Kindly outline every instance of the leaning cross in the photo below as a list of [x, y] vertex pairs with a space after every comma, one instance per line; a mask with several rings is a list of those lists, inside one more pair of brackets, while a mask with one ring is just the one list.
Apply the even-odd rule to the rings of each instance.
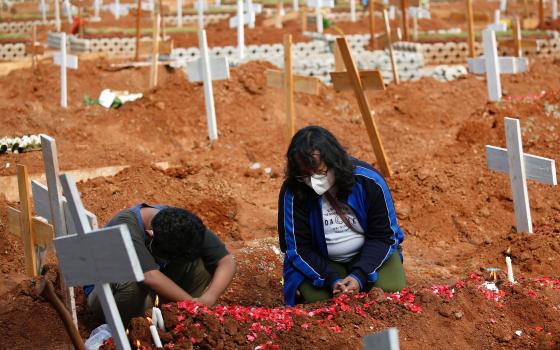
[[205, 103], [208, 125], [208, 134], [210, 140], [216, 140], [218, 136], [212, 84], [212, 80], [225, 80], [229, 79], [229, 65], [226, 57], [214, 58], [210, 58], [209, 55], [206, 37], [206, 32], [203, 30], [198, 33], [200, 48], [200, 58], [196, 60], [187, 63], [187, 72], [189, 81], [196, 82], [203, 81]]
[[500, 172], [508, 173], [510, 177], [513, 199], [517, 232], [533, 232], [527, 185], [526, 180], [528, 179], [555, 186], [557, 182], [555, 166], [555, 161], [550, 159], [523, 153], [521, 133], [519, 120], [512, 118], [505, 118], [504, 122], [506, 135], [506, 149], [487, 145], [486, 148], [486, 156], [489, 169]]
[[78, 57], [74, 55], [67, 55], [66, 42], [66, 33], [61, 31], [60, 36], [60, 52], [54, 54], [54, 63], [61, 67], [60, 73], [61, 79], [61, 106], [66, 109], [68, 105], [67, 88], [67, 67], [73, 69], [78, 69]]
[[71, 215], [76, 223], [77, 233], [62, 237], [57, 237], [54, 241], [60, 266], [68, 286], [79, 286], [93, 284], [100, 299], [104, 315], [111, 329], [111, 333], [119, 350], [130, 350], [131, 348], [109, 283], [113, 283], [134, 281], [139, 282], [145, 279], [126, 224], [95, 230], [90, 227], [76, 186], [69, 173], [60, 177], [64, 192], [68, 198]]
[[8, 206], [8, 230], [21, 238], [24, 249], [26, 275], [29, 277], [37, 276], [40, 272], [42, 267], [42, 254], [52, 242], [54, 231], [52, 226], [46, 223], [36, 216], [32, 216], [32, 204], [29, 178], [26, 166], [17, 164], [17, 173], [20, 202], [20, 210]]
[[318, 78], [314, 77], [301, 76], [292, 74], [292, 57], [291, 53], [292, 41], [291, 35], [284, 35], [284, 72], [277, 70], [266, 70], [267, 85], [276, 88], [284, 88], [285, 92], [286, 106], [286, 129], [288, 143], [295, 131], [295, 122], [294, 91], [315, 95], [319, 95], [320, 82]]
[[513, 74], [527, 71], [528, 67], [528, 62], [527, 58], [521, 57], [498, 57], [495, 33], [493, 30], [487, 29], [483, 31], [483, 37], [484, 57], [468, 60], [469, 72], [476, 74], [481, 74], [486, 73], [487, 79], [487, 84], [489, 100], [495, 102], [500, 101], [502, 94], [500, 77], [500, 73], [509, 74]]
[[331, 72], [331, 76], [334, 88], [339, 91], [350, 90], [354, 91], [368, 134], [373, 149], [377, 160], [379, 162], [381, 171], [385, 177], [391, 177], [391, 172], [384, 150], [376, 124], [372, 116], [372, 113], [367, 99], [364, 90], [368, 89], [377, 90], [384, 90], [385, 88], [382, 77], [379, 71], [365, 71], [359, 72], [353, 59], [350, 52], [347, 41], [344, 37], [338, 37], [337, 43], [346, 68], [346, 72]]

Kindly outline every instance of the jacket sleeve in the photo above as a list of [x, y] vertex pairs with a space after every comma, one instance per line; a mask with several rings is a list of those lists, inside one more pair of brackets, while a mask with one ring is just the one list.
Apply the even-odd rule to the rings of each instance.
[[336, 271], [332, 270], [328, 264], [328, 259], [324, 258], [314, 247], [311, 229], [309, 223], [309, 210], [305, 204], [298, 201], [294, 198], [294, 194], [284, 185], [280, 193], [279, 200], [278, 228], [281, 250], [286, 253], [286, 259], [318, 288], [327, 287], [332, 288], [335, 282], [339, 280], [340, 276]]
[[358, 279], [362, 288], [368, 282], [374, 282], [378, 279], [376, 271], [389, 259], [404, 237], [401, 229], [398, 225], [393, 203], [387, 184], [381, 175], [377, 174], [373, 179], [364, 179], [364, 185], [366, 193], [367, 223], [367, 228], [365, 232], [365, 241], [358, 260], [351, 268], [351, 274]]

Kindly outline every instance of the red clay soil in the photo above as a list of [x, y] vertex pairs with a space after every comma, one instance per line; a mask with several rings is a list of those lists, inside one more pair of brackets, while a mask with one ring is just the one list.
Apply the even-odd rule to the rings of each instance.
[[[485, 79], [470, 76], [447, 84], [428, 79], [389, 86], [386, 91], [367, 94], [394, 174], [389, 180], [400, 223], [407, 235], [404, 244], [405, 266], [410, 292], [396, 302], [376, 294], [347, 302], [351, 311], [340, 313], [340, 304], [330, 321], [328, 315], [297, 317], [291, 330], [275, 331], [280, 348], [347, 347], [357, 343], [360, 335], [391, 326], [399, 327], [402, 349], [452, 348], [558, 349], [560, 291], [556, 282], [560, 277], [560, 194], [557, 187], [529, 182], [529, 194], [535, 228], [533, 236], [515, 234], [512, 198], [508, 176], [487, 170], [484, 145], [505, 146], [503, 118], [512, 115], [521, 119], [524, 152], [558, 160], [560, 117], [560, 97], [558, 89], [560, 62], [531, 61], [531, 72], [502, 78], [506, 98], [501, 103], [487, 103]], [[208, 142], [202, 85], [189, 83], [182, 71], [160, 70], [159, 88], [147, 92], [148, 68], [108, 72], [108, 61], [82, 61], [78, 71], [69, 71], [69, 109], [59, 108], [58, 67], [43, 63], [37, 71], [19, 70], [0, 78], [1, 136], [46, 133], [56, 138], [62, 170], [118, 165], [132, 166], [114, 176], [89, 180], [78, 184], [86, 208], [97, 215], [101, 226], [117, 211], [142, 201], [178, 205], [194, 210], [231, 247], [239, 262], [239, 273], [219, 305], [281, 307], [280, 262], [270, 246], [276, 245], [277, 197], [285, 166], [284, 101], [282, 91], [266, 87], [265, 71], [270, 64], [254, 62], [232, 70], [231, 80], [213, 83], [220, 139]], [[60, 349], [67, 343], [62, 326], [53, 309], [30, 294], [34, 282], [25, 278], [21, 244], [7, 229], [7, 201], [0, 196], [0, 324], [2, 349]], [[354, 96], [323, 87], [320, 96], [296, 95], [297, 127], [318, 123], [332, 130], [353, 156], [376, 164]], [[201, 348], [225, 347], [252, 348], [273, 338], [264, 331], [258, 331], [254, 342], [247, 338], [253, 322], [240, 321], [227, 330], [210, 315], [194, 315], [174, 304], [166, 313], [167, 327], [176, 327], [178, 314], [186, 318], [181, 322], [190, 333], [197, 322], [208, 337], [175, 332], [174, 343], [182, 336], [195, 336]], [[474, 272], [488, 279], [485, 267], [505, 268], [504, 255], [509, 249], [519, 285], [503, 285], [499, 304], [488, 299], [469, 276]], [[115, 110], [83, 105], [82, 96], [97, 97], [103, 88], [146, 92], [144, 98]], [[43, 171], [40, 152], [0, 155], [0, 175], [15, 175], [15, 162], [27, 165], [31, 174]], [[449, 300], [432, 295], [432, 285], [454, 285], [462, 279], [466, 284]], [[81, 332], [85, 338], [94, 326], [78, 298]], [[151, 164], [165, 160], [172, 168], [163, 171]], [[362, 304], [373, 299], [377, 301], [366, 309]], [[262, 165], [260, 169], [249, 170], [256, 161]], [[304, 307], [307, 311], [332, 304]], [[354, 311], [361, 305], [366, 317]], [[270, 175], [262, 169], [271, 167]]]

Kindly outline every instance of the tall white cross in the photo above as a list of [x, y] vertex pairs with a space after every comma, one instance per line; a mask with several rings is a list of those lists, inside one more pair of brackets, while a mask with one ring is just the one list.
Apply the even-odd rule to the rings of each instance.
[[322, 11], [321, 13], [322, 8], [333, 8], [334, 6], [334, 0], [308, 0], [308, 6], [312, 8], [315, 8], [316, 26], [318, 34], [323, 32], [323, 22]]
[[213, 94], [212, 80], [225, 80], [229, 79], [229, 65], [226, 57], [210, 58], [207, 45], [206, 32], [203, 30], [198, 33], [200, 48], [200, 58], [196, 60], [187, 63], [187, 72], [189, 81], [197, 82], [202, 81], [204, 90], [205, 106], [207, 116], [209, 140], [215, 140], [218, 138], [218, 134], [215, 110]]
[[351, 22], [356, 22], [356, 5], [355, 1], [357, 0], [349, 0], [350, 2], [350, 16]]
[[204, 29], [204, 11], [208, 9], [208, 6], [205, 0], [197, 0], [194, 4], [195, 8], [197, 11], [198, 29], [199, 31]]
[[555, 186], [557, 183], [555, 161], [551, 159], [541, 157], [523, 153], [522, 140], [519, 120], [512, 118], [505, 118], [504, 122], [506, 135], [506, 149], [487, 145], [486, 148], [486, 156], [489, 169], [509, 174], [510, 178], [514, 207], [517, 232], [525, 232], [532, 233], [533, 231], [528, 193], [526, 180], [528, 179]]
[[551, 3], [552, 11], [551, 17], [553, 21], [557, 20], [558, 18], [558, 0], [551, 0], [552, 4]]
[[69, 0], [64, 0], [64, 5], [68, 20], [69, 24], [72, 24], [72, 8], [71, 4]]
[[[244, 50], [245, 46], [244, 41], [244, 24], [245, 22], [243, 6], [243, 0], [237, 0], [237, 27], [237, 34], [238, 50], [238, 54], [240, 62], [244, 60]], [[231, 25], [231, 20], [230, 23]]]
[[468, 59], [468, 65], [469, 71], [474, 74], [481, 74], [486, 73], [487, 79], [487, 88], [490, 101], [500, 101], [502, 94], [500, 75], [501, 73], [508, 74], [513, 74], [527, 71], [529, 63], [526, 57], [498, 57], [496, 40], [494, 31], [489, 29], [483, 30], [483, 40], [484, 56], [480, 58]]
[[507, 10], [508, 0], [500, 0], [500, 8], [499, 6], [500, 11], [505, 13]]
[[182, 10], [183, 3], [182, 0], [177, 0], [177, 25], [178, 27], [182, 27], [183, 21], [182, 22], [183, 17]]
[[61, 94], [60, 99], [62, 108], [67, 108], [68, 104], [67, 93], [67, 68], [76, 69], [78, 68], [78, 57], [74, 55], [67, 55], [66, 44], [66, 33], [61, 31], [60, 36], [60, 51], [54, 55], [54, 63], [62, 68], [60, 72], [61, 80]]
[[67, 284], [71, 286], [95, 285], [95, 291], [99, 297], [105, 318], [111, 329], [112, 336], [119, 350], [131, 350], [130, 345], [109, 283], [113, 283], [134, 281], [139, 282], [145, 280], [127, 225], [122, 225], [95, 230], [90, 227], [76, 186], [69, 173], [60, 177], [61, 183], [68, 200], [70, 212], [76, 224], [77, 231], [70, 235], [56, 238], [54, 242], [60, 266]]
[[255, 27], [256, 15], [262, 12], [262, 4], [255, 4], [254, 5], [253, 0], [247, 0], [246, 6], [247, 8], [247, 13], [249, 14], [249, 18], [248, 27], [252, 29], [253, 28]]
[[487, 27], [487, 29], [490, 29], [496, 32], [502, 32], [507, 30], [507, 26], [505, 23], [501, 22], [501, 14], [500, 10], [495, 10], [494, 15], [494, 22]]
[[45, 1], [46, 0], [41, 0], [40, 3], [39, 8], [41, 12], [42, 16], [42, 21], [45, 22], [47, 21], [47, 16], [48, 6]]
[[55, 28], [57, 32], [61, 32], [61, 24], [60, 13], [60, 9], [59, 2], [55, 0], [54, 2], [55, 20]]

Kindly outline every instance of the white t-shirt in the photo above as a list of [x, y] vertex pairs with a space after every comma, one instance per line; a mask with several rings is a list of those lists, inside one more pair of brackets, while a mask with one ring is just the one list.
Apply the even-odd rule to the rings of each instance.
[[[355, 255], [359, 253], [364, 243], [365, 239], [363, 234], [356, 233], [345, 224], [329, 201], [324, 196], [322, 199], [322, 211], [324, 231], [329, 258], [334, 261], [343, 262], [350, 261]], [[359, 232], [363, 233], [364, 231], [359, 222], [355, 214], [351, 208], [345, 204], [337, 201], [340, 210], [344, 213], [350, 224]]]

